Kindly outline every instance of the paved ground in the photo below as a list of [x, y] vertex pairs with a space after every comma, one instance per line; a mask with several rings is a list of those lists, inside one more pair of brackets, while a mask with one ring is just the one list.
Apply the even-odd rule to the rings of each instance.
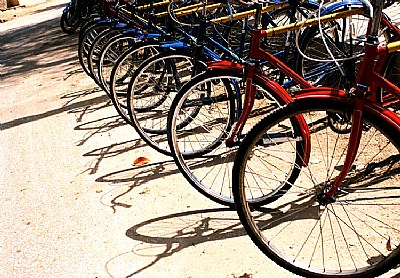
[[[201, 196], [185, 182], [170, 159], [153, 151], [143, 143], [133, 131], [118, 118], [107, 98], [80, 69], [76, 54], [77, 36], [64, 35], [57, 24], [66, 0], [52, 0], [37, 13], [30, 13], [0, 25], [0, 131], [0, 257], [0, 277], [241, 277], [249, 277], [249, 273], [256, 277], [295, 277], [267, 259], [253, 244], [243, 230], [234, 212], [228, 211]], [[133, 166], [134, 159], [140, 156], [150, 157], [151, 163], [142, 167]], [[398, 268], [384, 277], [400, 277]]]

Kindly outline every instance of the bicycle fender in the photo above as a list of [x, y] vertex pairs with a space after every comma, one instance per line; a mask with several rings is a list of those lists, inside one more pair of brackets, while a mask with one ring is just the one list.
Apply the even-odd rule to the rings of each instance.
[[388, 123], [390, 125], [397, 130], [397, 134], [398, 133], [400, 132], [400, 119], [398, 115], [393, 111], [389, 110], [389, 109], [382, 106], [373, 102], [367, 101], [367, 102], [364, 107], [369, 112], [375, 117], [376, 117], [381, 120], [380, 121]]
[[117, 22], [117, 24], [113, 26], [114, 29], [125, 28], [126, 28], [127, 24], [122, 22]]
[[[337, 98], [343, 100], [345, 99], [346, 93], [342, 90], [326, 87], [316, 87], [312, 88], [308, 88], [300, 90], [295, 93], [295, 98], [296, 100], [308, 98], [313, 98], [317, 97], [321, 99], [322, 102], [324, 98]], [[304, 141], [303, 146], [304, 149], [303, 164], [302, 166], [307, 166], [309, 162], [310, 158], [311, 148], [311, 143], [310, 132], [307, 124], [303, 116], [300, 115], [295, 117], [299, 123], [301, 135]]]
[[342, 98], [346, 96], [346, 94], [343, 90], [331, 88], [329, 87], [315, 87], [313, 88], [309, 88], [300, 90], [295, 93], [295, 99], [301, 99], [309, 97], [334, 98], [336, 97], [338, 98]]
[[162, 35], [158, 34], [151, 33], [149, 34], [145, 34], [141, 35], [136, 38], [138, 40], [150, 39], [159, 37]]
[[331, 13], [340, 8], [350, 6], [355, 8], [356, 7], [363, 7], [363, 3], [357, 0], [349, 0], [351, 1], [337, 2], [333, 3], [329, 5], [325, 6], [321, 12], [321, 16], [324, 15]]
[[227, 61], [209, 61], [211, 62], [207, 62], [207, 68], [211, 70], [214, 69], [230, 70], [240, 73], [244, 72], [243, 71], [243, 67], [241, 64], [233, 62]]
[[109, 23], [113, 22], [109, 19], [103, 19], [99, 21], [98, 20], [97, 24]]
[[279, 97], [287, 104], [294, 101], [294, 100], [290, 94], [277, 82], [269, 78], [265, 75], [259, 72], [255, 72], [254, 74], [254, 78], [258, 80], [259, 80], [260, 83], [264, 83], [265, 84], [269, 87], [271, 91], [279, 93]]
[[66, 6], [63, 10], [63, 13], [67, 13], [69, 9], [73, 7], [73, 3], [69, 2], [69, 4], [68, 2]]
[[141, 30], [137, 29], [128, 29], [130, 30], [126, 30], [122, 32], [122, 34], [127, 35], [137, 36], [142, 34]]
[[189, 45], [183, 42], [178, 41], [175, 41], [171, 42], [164, 43], [159, 47], [166, 48], [172, 48], [176, 49], [185, 48], [189, 47]]

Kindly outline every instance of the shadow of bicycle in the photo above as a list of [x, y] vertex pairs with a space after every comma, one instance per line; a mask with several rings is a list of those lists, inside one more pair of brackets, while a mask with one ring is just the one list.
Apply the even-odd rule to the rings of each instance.
[[118, 277], [132, 277], [159, 263], [164, 259], [173, 255], [187, 248], [192, 248], [207, 242], [223, 240], [244, 236], [247, 234], [242, 227], [235, 212], [226, 208], [215, 208], [211, 209], [206, 209], [182, 212], [163, 216], [148, 220], [133, 226], [126, 231], [126, 235], [133, 240], [141, 242], [133, 247], [132, 251], [118, 256], [111, 259], [106, 263], [106, 269], [113, 278], [116, 273], [121, 271], [121, 269], [116, 270], [116, 264], [125, 256], [136, 256], [143, 257], [147, 263], [129, 273], [129, 266], [123, 275], [118, 274]]

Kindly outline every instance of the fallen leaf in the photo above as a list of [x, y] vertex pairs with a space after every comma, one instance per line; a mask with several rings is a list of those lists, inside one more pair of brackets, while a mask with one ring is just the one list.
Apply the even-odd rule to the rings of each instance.
[[395, 242], [396, 241], [391, 240], [390, 236], [387, 241], [386, 246], [387, 251], [393, 251], [398, 247], [399, 243]]
[[138, 158], [133, 161], [135, 162], [133, 162], [135, 166], [142, 166], [150, 162], [150, 160], [148, 158], [144, 157], [138, 157]]
[[142, 195], [147, 193], [151, 191], [150, 190], [149, 188], [145, 188], [144, 190], [139, 193], [140, 194]]
[[254, 276], [251, 274], [246, 273], [242, 275], [237, 278], [251, 278]]
[[96, 192], [97, 193], [101, 193], [103, 191], [101, 189], [97, 189]]

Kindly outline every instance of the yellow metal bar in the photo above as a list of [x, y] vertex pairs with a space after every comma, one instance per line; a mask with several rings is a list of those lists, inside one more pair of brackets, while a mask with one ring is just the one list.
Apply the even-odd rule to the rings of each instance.
[[131, 14], [132, 13], [124, 8], [119, 9], [124, 13], [130, 16]]
[[390, 53], [400, 50], [400, 41], [395, 41], [397, 42], [394, 42], [387, 44], [387, 51]]
[[294, 23], [283, 26], [271, 28], [263, 31], [263, 34], [267, 36], [272, 36], [283, 33], [286, 33], [287, 31], [300, 29], [301, 28], [310, 26], [318, 24], [319, 20], [321, 22], [325, 22], [332, 21], [336, 19], [339, 19], [349, 17], [353, 15], [359, 14], [363, 14], [364, 10], [361, 8], [358, 8], [350, 10], [341, 12], [339, 12], [327, 15], [320, 17], [320, 19], [316, 18], [308, 19], [303, 21], [299, 21]]
[[[256, 9], [253, 9], [251, 10], [239, 13], [233, 14], [231, 18], [231, 16], [226, 16], [210, 20], [212, 21], [210, 22], [218, 23], [227, 22], [231, 20], [234, 21], [238, 20], [251, 16], [255, 15], [256, 11]], [[263, 7], [262, 11], [263, 13], [272, 11], [286, 7], [290, 5], [289, 3], [284, 3], [280, 4], [277, 4], [264, 7]]]
[[[193, 12], [201, 11], [204, 5], [205, 4], [200, 3], [198, 4], [196, 4], [189, 6], [176, 9], [174, 9], [174, 15], [177, 17], [189, 14]], [[206, 5], [206, 10], [210, 10], [224, 5], [226, 4], [219, 3], [217, 4]], [[166, 12], [161, 12], [154, 15], [158, 18], [160, 18], [168, 15], [168, 11], [164, 11]]]
[[[169, 1], [161, 1], [163, 2], [159, 2], [153, 3], [153, 7], [157, 7], [169, 4], [171, 2]], [[137, 7], [138, 11], [139, 10], [149, 9], [151, 6], [150, 4], [146, 4], [148, 5], [145, 5]]]

